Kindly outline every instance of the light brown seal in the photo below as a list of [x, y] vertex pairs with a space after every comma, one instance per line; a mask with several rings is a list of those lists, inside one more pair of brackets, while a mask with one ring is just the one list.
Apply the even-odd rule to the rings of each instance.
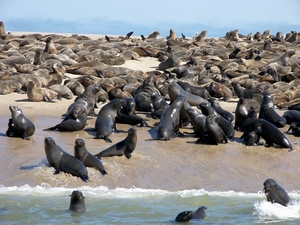
[[53, 99], [61, 99], [61, 97], [57, 92], [50, 89], [44, 88], [42, 88], [39, 84], [34, 81], [30, 81], [27, 86], [27, 96], [30, 101], [37, 102], [44, 101], [49, 102], [53, 102], [52, 98]]

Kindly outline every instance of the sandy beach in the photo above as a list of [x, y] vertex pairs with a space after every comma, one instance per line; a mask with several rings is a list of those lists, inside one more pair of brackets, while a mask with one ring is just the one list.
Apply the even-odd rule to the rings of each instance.
[[[86, 142], [87, 149], [94, 155], [112, 144], [92, 138], [94, 137], [84, 130], [73, 132], [43, 131], [43, 129], [56, 125], [62, 120], [60, 116], [66, 112], [68, 107], [75, 99], [69, 99], [55, 100], [55, 102], [32, 102], [28, 100], [27, 95], [14, 92], [9, 94], [0, 96], [0, 144], [0, 184], [6, 186], [19, 186], [27, 184], [34, 186], [46, 183], [53, 187], [59, 186], [70, 187], [79, 187], [85, 185], [96, 187], [102, 185], [111, 188], [121, 187], [128, 188], [135, 187], [151, 189], [179, 190], [194, 189], [205, 189], [213, 191], [225, 191], [229, 190], [249, 192], [257, 192], [261, 190], [263, 181], [268, 178], [278, 179], [289, 191], [300, 190], [300, 184], [297, 180], [300, 174], [298, 167], [300, 162], [299, 139], [292, 135], [286, 135], [295, 149], [288, 153], [288, 149], [260, 146], [246, 147], [239, 138], [243, 133], [236, 131], [234, 139], [229, 140], [229, 144], [221, 144], [217, 146], [194, 143], [196, 139], [188, 135], [183, 138], [177, 138], [167, 141], [147, 140], [152, 138], [158, 123], [160, 119], [151, 119], [150, 113], [136, 112], [154, 128], [138, 127], [138, 140], [136, 148], [130, 159], [119, 157], [103, 158], [102, 161], [109, 175], [103, 176], [93, 168], [88, 168], [90, 182], [84, 183], [78, 178], [64, 173], [53, 175], [54, 169], [48, 166], [44, 148], [44, 138], [50, 136], [66, 151], [73, 155], [75, 138], [83, 138]], [[9, 109], [10, 105], [18, 106], [29, 119], [33, 121], [36, 127], [35, 133], [29, 141], [18, 138], [10, 138], [5, 136], [8, 120], [11, 116]], [[141, 57], [135, 60], [128, 60], [121, 66], [145, 72], [156, 70], [160, 62], [155, 57]], [[238, 98], [232, 98], [227, 101], [220, 101], [221, 106], [225, 109], [234, 114]], [[113, 144], [123, 139], [127, 135], [123, 133], [113, 133], [111, 137]], [[96, 117], [89, 116], [86, 127], [94, 127]], [[124, 124], [117, 124], [118, 129], [126, 131], [132, 126]], [[190, 124], [189, 126], [179, 130], [183, 132], [193, 132]], [[66, 73], [64, 78], [81, 76]], [[104, 36], [89, 36], [94, 40]], [[284, 132], [288, 129], [288, 125], [280, 129]], [[285, 110], [277, 110], [281, 116]], [[102, 106], [98, 104], [97, 114]], [[21, 35], [22, 33], [11, 32], [15, 35]]]

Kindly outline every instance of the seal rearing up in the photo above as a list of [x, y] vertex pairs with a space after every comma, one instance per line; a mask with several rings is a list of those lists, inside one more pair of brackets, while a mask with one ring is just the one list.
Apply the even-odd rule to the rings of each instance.
[[[9, 125], [8, 130], [6, 133], [8, 136], [13, 137], [22, 137], [22, 139], [29, 140], [29, 136], [31, 136], [34, 134], [35, 130], [35, 125], [25, 116], [20, 108], [16, 106], [9, 106], [12, 116], [11, 120], [9, 121]], [[14, 126], [11, 125], [13, 124]]]

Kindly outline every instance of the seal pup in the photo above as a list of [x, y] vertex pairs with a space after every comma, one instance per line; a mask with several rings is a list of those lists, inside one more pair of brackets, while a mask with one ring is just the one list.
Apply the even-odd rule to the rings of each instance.
[[75, 212], [79, 212], [81, 213], [86, 211], [85, 202], [85, 198], [82, 193], [81, 191], [75, 190], [74, 190], [70, 196], [69, 194], [70, 199], [70, 203], [69, 210]]
[[117, 130], [116, 126], [116, 122], [115, 119], [117, 115], [117, 110], [121, 108], [124, 103], [125, 99], [114, 99], [101, 108], [97, 116], [96, 122], [95, 123], [96, 139], [103, 139], [107, 142], [112, 142], [108, 137], [112, 132]]
[[126, 158], [129, 159], [131, 158], [131, 155], [134, 150], [136, 146], [137, 140], [137, 132], [135, 128], [133, 127], [132, 127], [128, 129], [127, 133], [127, 137], [123, 140], [113, 145], [97, 154], [95, 156], [101, 159], [103, 157], [121, 156], [125, 155]]
[[42, 88], [41, 85], [34, 81], [30, 81], [27, 86], [27, 96], [30, 101], [37, 102], [43, 101], [50, 102], [54, 102], [53, 99], [56, 99], [61, 100], [61, 96], [55, 91], [47, 88]]
[[61, 170], [62, 171], [73, 175], [79, 177], [85, 182], [87, 182], [89, 178], [88, 177], [88, 173], [83, 163], [79, 160], [63, 150], [61, 147], [56, 144], [54, 139], [51, 137], [46, 137], [44, 140], [44, 144], [46, 156], [50, 166], [55, 168], [55, 173], [53, 174], [59, 174]]
[[29, 136], [31, 136], [34, 134], [35, 130], [35, 126], [33, 122], [31, 121], [25, 116], [20, 108], [16, 106], [9, 106], [9, 108], [11, 112], [12, 117], [10, 121], [9, 122], [9, 129], [7, 130], [11, 130], [12, 128], [12, 123], [13, 125], [13, 126], [17, 132], [10, 132], [10, 138], [12, 134], [13, 137], [22, 137], [22, 139], [29, 140], [30, 140]]
[[206, 211], [207, 207], [203, 206], [201, 206], [195, 211], [184, 211], [178, 214], [175, 219], [176, 222], [187, 222], [194, 219], [199, 219], [197, 220], [204, 219], [206, 216]]
[[245, 104], [245, 99], [240, 97], [236, 107], [235, 112], [235, 120], [234, 129], [239, 131], [242, 123], [246, 120], [248, 113], [248, 112], [247, 108]]
[[267, 197], [267, 201], [271, 202], [272, 203], [278, 203], [286, 207], [290, 200], [290, 198], [285, 190], [279, 185], [277, 183], [274, 179], [268, 179], [263, 183], [265, 194]]
[[74, 153], [74, 157], [78, 159], [87, 167], [93, 167], [99, 170], [102, 175], [108, 174], [107, 173], [105, 169], [101, 161], [93, 155], [91, 153], [90, 154], [86, 148], [84, 139], [78, 138], [75, 140]]

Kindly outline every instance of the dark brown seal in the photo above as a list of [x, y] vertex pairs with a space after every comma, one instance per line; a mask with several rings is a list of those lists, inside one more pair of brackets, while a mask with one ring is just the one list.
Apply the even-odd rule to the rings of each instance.
[[82, 193], [81, 191], [75, 190], [75, 192], [74, 190], [70, 196], [71, 197], [70, 202], [69, 210], [75, 212], [79, 212], [81, 213], [86, 211], [85, 202], [85, 198]]
[[[16, 106], [9, 106], [9, 108], [11, 112], [12, 117], [9, 123], [9, 128], [7, 132], [6, 132], [8, 136], [13, 137], [22, 137], [22, 139], [29, 140], [29, 136], [31, 136], [34, 134], [35, 130], [35, 126], [32, 121], [31, 121], [25, 116], [20, 108]], [[13, 127], [12, 125], [13, 123]]]
[[117, 110], [121, 108], [124, 103], [125, 99], [114, 99], [101, 108], [99, 112], [95, 123], [96, 139], [103, 139], [107, 142], [112, 142], [108, 137], [112, 132], [117, 130], [116, 125], [115, 118], [117, 114]]
[[286, 205], [290, 202], [290, 198], [285, 190], [279, 185], [277, 183], [274, 179], [268, 179], [263, 183], [265, 194], [266, 196], [268, 201], [272, 203], [278, 203], [284, 206], [288, 206]]
[[101, 161], [93, 155], [91, 153], [90, 154], [86, 148], [84, 139], [78, 138], [75, 140], [74, 153], [74, 157], [78, 159], [87, 167], [92, 167], [98, 169], [102, 175], [108, 174], [107, 173], [105, 169]]
[[99, 158], [105, 157], [120, 156], [118, 157], [125, 155], [126, 158], [130, 159], [131, 157], [131, 155], [134, 150], [136, 146], [137, 140], [137, 132], [135, 128], [133, 127], [132, 127], [128, 129], [127, 133], [128, 133], [126, 138], [123, 140], [113, 145], [97, 154], [95, 156]]
[[56, 144], [54, 139], [51, 137], [46, 137], [44, 140], [45, 151], [47, 159], [50, 165], [51, 166], [55, 168], [55, 173], [53, 174], [57, 174], [61, 171], [72, 174], [73, 175], [79, 177], [84, 181], [86, 182], [88, 179], [88, 173], [86, 169], [86, 168], [82, 162], [63, 150], [61, 147]]

